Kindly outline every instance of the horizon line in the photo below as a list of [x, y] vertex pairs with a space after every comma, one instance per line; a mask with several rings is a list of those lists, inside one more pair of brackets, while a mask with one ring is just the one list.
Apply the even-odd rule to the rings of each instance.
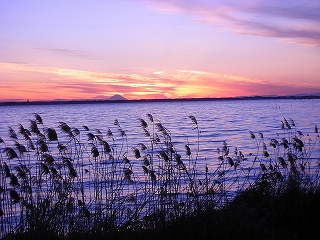
[[62, 104], [78, 104], [101, 103], [107, 103], [142, 102], [154, 102], [177, 101], [197, 101], [232, 100], [244, 100], [267, 99], [320, 99], [320, 94], [299, 94], [295, 95], [285, 95], [281, 96], [275, 95], [270, 95], [262, 96], [264, 95], [248, 96], [226, 97], [212, 97], [190, 98], [165, 98], [143, 99], [109, 99], [111, 98], [103, 99], [65, 99], [67, 100], [59, 99], [50, 100], [20, 101], [0, 101], [0, 106], [19, 105], [31, 105]]

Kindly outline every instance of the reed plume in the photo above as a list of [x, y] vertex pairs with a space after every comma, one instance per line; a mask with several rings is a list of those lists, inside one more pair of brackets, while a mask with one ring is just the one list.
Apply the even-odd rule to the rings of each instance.
[[[245, 189], [254, 189], [263, 193], [279, 194], [289, 187], [297, 186], [302, 189], [318, 185], [318, 175], [311, 177], [320, 171], [312, 169], [312, 158], [311, 153], [318, 145], [319, 140], [317, 124], [314, 129], [315, 140], [307, 140], [312, 137], [297, 130], [297, 124], [290, 118], [282, 118], [281, 133], [268, 141], [261, 131], [257, 135], [252, 131], [248, 131], [256, 149], [256, 153], [245, 154], [243, 150], [228, 144], [226, 140], [221, 141], [222, 145], [219, 149], [204, 153], [200, 151], [201, 141], [200, 120], [190, 114], [187, 119], [191, 121], [191, 131], [196, 131], [194, 138], [187, 138], [187, 142], [175, 141], [175, 135], [162, 123], [151, 114], [146, 114], [146, 120], [138, 118], [136, 126], [141, 129], [141, 135], [130, 140], [121, 125], [119, 120], [115, 120], [112, 127], [107, 129], [105, 136], [99, 129], [91, 132], [88, 126], [84, 125], [80, 128], [73, 127], [64, 122], [59, 122], [58, 129], [46, 126], [39, 114], [34, 114], [34, 119], [30, 120], [30, 126], [28, 130], [20, 124], [16, 133], [13, 128], [9, 128], [10, 143], [8, 147], [0, 137], [1, 150], [0, 155], [0, 216], [5, 235], [16, 228], [20, 231], [37, 230], [40, 226], [62, 238], [80, 232], [107, 232], [118, 231], [122, 229], [139, 230], [146, 228], [163, 227], [181, 217], [191, 216], [207, 209], [220, 209], [229, 204], [235, 196]], [[115, 135], [111, 129], [116, 128]]]

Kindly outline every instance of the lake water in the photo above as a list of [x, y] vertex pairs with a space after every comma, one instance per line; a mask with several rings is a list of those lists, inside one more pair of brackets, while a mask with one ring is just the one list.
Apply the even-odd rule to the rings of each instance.
[[[316, 139], [314, 131], [315, 125], [320, 126], [320, 99], [260, 99], [258, 100], [238, 100], [143, 102], [104, 103], [88, 104], [69, 104], [0, 106], [0, 136], [4, 141], [6, 145], [0, 143], [2, 171], [4, 162], [9, 163], [12, 171], [18, 165], [19, 159], [6, 160], [4, 147], [13, 146], [14, 142], [9, 136], [9, 126], [18, 133], [20, 123], [27, 129], [30, 125], [30, 119], [34, 119], [34, 113], [39, 114], [44, 122], [42, 128], [54, 128], [58, 134], [60, 141], [67, 144], [68, 139], [58, 126], [63, 122], [67, 123], [70, 127], [79, 129], [81, 133], [77, 138], [88, 144], [86, 148], [93, 146], [94, 142], [88, 138], [83, 126], [87, 126], [93, 134], [102, 134], [111, 147], [118, 151], [113, 155], [120, 159], [125, 155], [130, 163], [124, 163], [116, 174], [124, 174], [129, 169], [135, 173], [134, 178], [139, 184], [130, 187], [128, 183], [125, 190], [121, 187], [121, 194], [117, 192], [119, 198], [125, 198], [131, 194], [139, 192], [142, 188], [147, 186], [145, 173], [141, 167], [144, 163], [142, 159], [135, 156], [134, 149], [139, 149], [142, 156], [144, 150], [140, 148], [142, 142], [150, 149], [152, 145], [149, 137], [145, 135], [139, 119], [144, 119], [148, 124], [149, 132], [157, 133], [146, 114], [152, 114], [155, 123], [161, 123], [170, 135], [175, 150], [174, 154], [180, 154], [188, 171], [200, 175], [196, 178], [200, 183], [206, 179], [216, 182], [222, 171], [225, 176], [239, 179], [241, 173], [235, 173], [228, 168], [224, 166], [220, 173], [216, 174], [216, 170], [222, 166], [218, 159], [221, 154], [218, 149], [223, 149], [223, 142], [233, 154], [235, 148], [249, 158], [251, 154], [263, 154], [262, 146], [258, 145], [258, 140], [250, 138], [250, 130], [257, 135], [263, 133], [265, 142], [269, 143], [271, 139], [281, 140], [282, 136], [294, 137], [297, 131], [301, 131], [304, 137]], [[103, 196], [101, 190], [97, 191], [96, 186], [107, 189], [113, 186], [114, 175], [109, 175], [115, 171], [111, 163], [102, 159], [92, 158], [92, 149], [87, 151], [82, 149], [79, 153], [70, 153], [74, 159], [75, 155], [83, 162], [79, 163], [74, 162], [74, 168], [84, 186], [76, 186], [80, 188], [72, 195], [72, 199], [78, 199], [83, 187], [89, 192], [82, 200], [90, 203], [93, 196], [97, 202], [108, 202], [110, 197], [107, 193]], [[315, 142], [317, 148], [309, 147], [305, 154], [312, 152], [312, 156], [307, 157], [313, 161], [311, 168], [317, 166], [320, 157], [319, 142]], [[169, 163], [162, 163], [158, 160], [153, 169], [148, 169], [148, 174], [160, 172]], [[295, 127], [289, 131], [281, 128], [281, 123], [285, 117], [291, 124], [291, 118], [295, 123]], [[188, 182], [188, 178], [179, 173], [173, 173], [174, 178], [165, 181], [174, 181], [179, 180], [180, 185]], [[8, 232], [14, 218], [12, 214], [11, 220], [1, 226], [2, 230]], [[38, 190], [49, 189], [54, 182], [46, 176], [46, 180], [51, 183], [40, 187]], [[7, 184], [7, 191], [17, 189], [6, 183], [6, 178], [1, 177], [1, 184]], [[268, 144], [267, 148], [272, 157], [278, 157], [277, 153]], [[164, 181], [167, 171], [157, 175], [157, 181]], [[94, 168], [94, 174], [86, 175], [84, 168]], [[250, 159], [240, 167], [247, 168], [253, 165]], [[24, 163], [34, 169], [34, 163], [28, 158]], [[190, 147], [191, 155], [186, 155], [185, 144]], [[189, 116], [194, 116], [197, 121], [197, 129]], [[51, 154], [55, 154], [63, 160], [62, 154], [52, 150]], [[164, 185], [160, 185], [157, 193], [160, 197]], [[174, 183], [178, 192], [185, 191]], [[9, 208], [2, 200], [2, 209]], [[97, 181], [102, 172], [106, 175], [99, 179], [99, 185]], [[113, 140], [107, 134], [113, 132]], [[148, 197], [155, 198], [151, 191]], [[8, 193], [3, 193], [3, 198], [8, 197]], [[24, 141], [20, 135], [17, 141]], [[232, 186], [229, 191], [237, 191]], [[116, 221], [121, 222], [121, 214]], [[120, 126], [114, 125], [116, 119]], [[20, 212], [15, 207], [12, 211]], [[268, 164], [267, 157], [263, 163]], [[255, 176], [255, 172], [251, 172], [251, 176]], [[309, 144], [314, 147], [314, 142]], [[163, 145], [158, 150], [164, 149]], [[140, 203], [146, 200], [140, 199]], [[152, 208], [152, 204], [147, 207]]]
[[[129, 159], [134, 159], [133, 153], [130, 149], [135, 147], [140, 143], [148, 144], [149, 138], [145, 137], [140, 125], [140, 117], [149, 123], [146, 114], [152, 114], [153, 118], [160, 121], [164, 127], [170, 131], [172, 140], [178, 153], [184, 156], [186, 143], [190, 146], [192, 153], [198, 152], [198, 130], [194, 129], [189, 116], [194, 116], [197, 120], [200, 133], [199, 142], [198, 166], [204, 169], [204, 164], [216, 168], [218, 154], [217, 149], [222, 147], [223, 141], [227, 142], [231, 152], [236, 147], [246, 155], [257, 150], [256, 144], [250, 137], [250, 130], [256, 134], [263, 133], [266, 142], [277, 137], [276, 133], [283, 133], [281, 122], [284, 118], [294, 120], [297, 129], [305, 134], [313, 134], [315, 124], [320, 125], [320, 99], [271, 99], [266, 100], [238, 100], [216, 101], [185, 101], [163, 102], [137, 102], [86, 104], [31, 105], [25, 106], [0, 106], [1, 115], [0, 122], [0, 136], [5, 142], [10, 143], [8, 127], [12, 127], [17, 133], [19, 124], [28, 129], [30, 125], [30, 119], [34, 119], [34, 113], [38, 113], [43, 119], [44, 127], [55, 128], [59, 136], [61, 132], [58, 127], [60, 122], [65, 122], [70, 126], [83, 131], [84, 124], [95, 134], [97, 129], [105, 136], [110, 128], [112, 132], [116, 143], [121, 143], [122, 137], [114, 123], [117, 118], [122, 129], [126, 134], [129, 149], [128, 153]], [[86, 140], [85, 133], [81, 140]]]
[[0, 131], [0, 138], [8, 139], [8, 126], [17, 131], [20, 123], [27, 129], [30, 124], [29, 119], [34, 119], [33, 114], [36, 113], [40, 114], [46, 127], [52, 127], [58, 129], [59, 122], [64, 122], [75, 128], [82, 129], [83, 124], [93, 131], [98, 129], [105, 135], [109, 128], [115, 132], [115, 137], [119, 137], [114, 122], [116, 118], [125, 132], [132, 147], [145, 137], [140, 127], [139, 118], [147, 120], [146, 114], [152, 114], [154, 118], [159, 120], [171, 133], [173, 141], [184, 145], [188, 142], [192, 143], [197, 135], [197, 131], [192, 130], [192, 124], [188, 116], [192, 115], [197, 119], [199, 128], [201, 149], [204, 154], [220, 147], [224, 140], [231, 146], [244, 150], [250, 147], [252, 142], [250, 138], [249, 131], [256, 133], [262, 132], [266, 139], [276, 138], [275, 134], [281, 132], [281, 121], [285, 118], [294, 120], [297, 129], [305, 133], [313, 133], [315, 124], [320, 125], [320, 99], [305, 100], [283, 99], [275, 100], [239, 100], [217, 101], [196, 101], [121, 103], [83, 104], [36, 105], [20, 106], [1, 106]]

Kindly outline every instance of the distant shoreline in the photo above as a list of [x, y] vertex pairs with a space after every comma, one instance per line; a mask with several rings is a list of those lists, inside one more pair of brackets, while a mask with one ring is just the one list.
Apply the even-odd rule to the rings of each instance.
[[41, 101], [27, 101], [23, 102], [19, 101], [15, 102], [15, 101], [0, 102], [0, 106], [4, 106], [27, 105], [46, 105], [69, 104], [91, 104], [114, 103], [128, 103], [151, 102], [167, 102], [190, 101], [216, 101], [239, 100], [266, 100], [271, 99], [275, 100], [282, 99], [320, 99], [320, 96], [316, 95], [307, 95], [305, 96], [253, 96], [241, 97], [219, 98], [190, 98], [168, 99], [151, 99], [129, 100], [107, 100], [109, 99], [101, 100], [63, 100]]

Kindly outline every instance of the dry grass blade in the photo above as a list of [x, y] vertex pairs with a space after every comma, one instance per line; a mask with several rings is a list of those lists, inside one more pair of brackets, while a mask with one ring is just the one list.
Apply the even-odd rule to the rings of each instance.
[[102, 143], [104, 150], [106, 153], [110, 153], [111, 151], [111, 149], [109, 143], [106, 141], [102, 141]]
[[289, 119], [291, 126], [295, 127], [296, 126], [294, 121], [290, 118]]
[[166, 162], [170, 161], [169, 160], [169, 157], [165, 151], [160, 151], [159, 154], [162, 159]]
[[58, 150], [61, 152], [67, 150], [67, 147], [61, 143], [60, 142], [57, 146]]
[[144, 134], [145, 136], [150, 137], [151, 136], [149, 131], [147, 130], [149, 129], [143, 128]]
[[228, 162], [230, 166], [230, 167], [234, 166], [234, 162], [232, 158], [231, 157], [227, 157]]
[[145, 156], [143, 160], [143, 164], [146, 166], [149, 166], [150, 164], [150, 162], [147, 156]]
[[266, 164], [261, 163], [260, 166], [262, 171], [265, 172], [267, 171], [267, 169], [265, 165]]
[[72, 165], [72, 159], [68, 158], [62, 157], [63, 161], [63, 163], [67, 165], [68, 167], [72, 167], [73, 163]]
[[27, 172], [29, 172], [29, 169], [28, 169], [23, 165], [20, 166], [22, 167], [16, 166], [14, 168], [16, 171], [19, 178], [25, 180], [27, 179]]
[[42, 155], [42, 159], [43, 159], [45, 163], [49, 164], [50, 166], [54, 164], [55, 160], [52, 155], [45, 153], [43, 154]]
[[198, 128], [198, 124], [197, 119], [193, 116], [191, 115], [187, 117], [191, 118], [190, 119], [192, 123], [193, 127], [193, 129], [197, 129]]
[[283, 138], [282, 139], [282, 143], [281, 143], [285, 149], [288, 149], [289, 147], [289, 143], [287, 139]]
[[141, 148], [142, 152], [143, 151], [147, 149], [147, 146], [146, 145], [142, 143], [138, 143], [137, 146]]
[[49, 170], [48, 166], [43, 163], [40, 163], [41, 168], [42, 170], [41, 174], [49, 174], [50, 171]]
[[151, 180], [154, 185], [156, 183], [156, 179], [157, 179], [154, 171], [151, 170], [149, 171]]
[[12, 139], [18, 139], [16, 132], [10, 127], [8, 127], [9, 129], [9, 137]]
[[11, 172], [10, 177], [10, 185], [14, 187], [16, 187], [20, 186], [19, 181], [18, 183], [18, 178], [13, 174]]
[[175, 157], [176, 160], [178, 165], [183, 165], [183, 163], [181, 159], [181, 155], [180, 154], [176, 154]]
[[51, 167], [50, 169], [51, 173], [55, 176], [59, 173], [58, 172], [55, 168]]
[[147, 122], [143, 119], [141, 118], [139, 118], [140, 123], [140, 127], [145, 128], [149, 127], [148, 126]]
[[107, 136], [112, 138], [113, 140], [113, 134], [110, 128], [108, 128], [107, 135]]
[[11, 202], [14, 204], [18, 203], [20, 200], [20, 196], [17, 191], [13, 190], [10, 190], [10, 197], [11, 197], [13, 201]]
[[6, 162], [3, 163], [5, 173], [5, 177], [10, 177], [11, 173], [9, 168]]
[[126, 134], [124, 130], [120, 127], [118, 129], [121, 136], [122, 137], [126, 137]]
[[185, 145], [186, 153], [187, 156], [190, 156], [191, 155], [191, 151], [189, 146], [187, 145]]
[[18, 158], [18, 156], [14, 149], [9, 147], [6, 147], [3, 151], [5, 152], [9, 160], [16, 158]]
[[288, 130], [292, 129], [291, 128], [291, 125], [289, 123], [286, 119], [287, 118], [282, 119], [284, 120], [284, 123]]
[[142, 166], [143, 170], [144, 173], [147, 174], [149, 173], [149, 169], [145, 166]]
[[40, 130], [39, 129], [36, 121], [32, 120], [30, 120], [30, 128], [31, 132], [35, 133], [36, 134], [40, 134]]
[[26, 147], [18, 142], [15, 142], [15, 146], [18, 151], [21, 155], [27, 152], [27, 151]]
[[30, 140], [31, 134], [29, 130], [24, 128], [20, 123], [19, 126], [19, 131], [22, 136], [23, 134], [24, 139], [26, 140]]
[[94, 140], [95, 139], [95, 135], [91, 133], [87, 133], [88, 139], [88, 141]]
[[132, 148], [135, 158], [137, 158], [137, 159], [141, 157], [141, 155], [139, 149], [135, 148]]
[[72, 128], [72, 132], [74, 136], [76, 136], [80, 134], [80, 130], [77, 128]]
[[131, 176], [133, 173], [131, 169], [129, 168], [125, 168], [123, 169], [124, 171], [124, 179], [128, 181], [130, 183], [134, 182], [133, 181], [131, 177]]
[[298, 138], [295, 137], [294, 139], [293, 137], [294, 141], [293, 145], [296, 149], [297, 150], [300, 152], [302, 152], [302, 150], [304, 146], [304, 144], [302, 140]]
[[120, 123], [119, 123], [118, 119], [115, 119], [114, 121], [114, 125], [115, 125], [119, 127], [120, 127]]
[[277, 148], [279, 144], [279, 142], [275, 139], [271, 139], [270, 142], [270, 146], [274, 147], [272, 148]]
[[291, 153], [287, 153], [288, 159], [291, 165], [291, 166], [295, 165], [295, 160], [296, 162], [297, 156], [296, 155]]
[[45, 142], [41, 141], [40, 140], [38, 144], [39, 146], [39, 150], [44, 153], [44, 152], [48, 152], [49, 148], [47, 144]]
[[278, 159], [280, 163], [280, 165], [284, 168], [288, 167], [287, 166], [287, 165], [283, 157], [279, 157]]
[[62, 131], [63, 132], [69, 135], [69, 137], [73, 137], [73, 135], [72, 130], [70, 126], [64, 122], [60, 122], [59, 125], [59, 127]]
[[71, 165], [69, 168], [69, 174], [71, 178], [74, 178], [78, 176], [75, 170]]
[[37, 123], [42, 125], [43, 123], [42, 118], [38, 113], [34, 113], [35, 118]]
[[169, 136], [167, 129], [164, 127], [163, 126], [160, 122], [156, 123], [155, 125], [157, 129], [157, 131], [159, 131], [162, 135], [166, 137], [167, 136]]
[[47, 138], [49, 141], [58, 141], [58, 137], [56, 132], [55, 129], [51, 128], [46, 128], [45, 130]]
[[191, 120], [193, 124], [197, 125], [198, 124], [196, 118], [194, 116], [190, 115], [189, 117]]
[[154, 122], [154, 119], [152, 115], [150, 114], [146, 114], [150, 121], [150, 122]]
[[96, 158], [99, 156], [99, 152], [96, 146], [92, 146], [91, 151], [91, 153], [95, 159]]
[[250, 130], [250, 135], [251, 139], [255, 139], [255, 134], [251, 131]]

